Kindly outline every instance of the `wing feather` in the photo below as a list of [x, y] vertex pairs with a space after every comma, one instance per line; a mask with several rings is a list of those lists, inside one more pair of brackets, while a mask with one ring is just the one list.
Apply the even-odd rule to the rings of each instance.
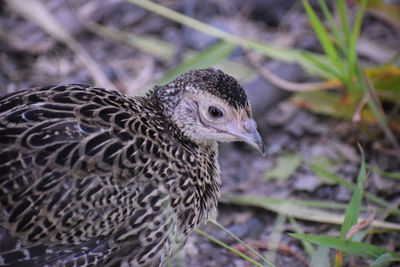
[[[51, 262], [57, 259], [72, 257], [76, 259], [87, 254], [82, 248], [90, 251], [90, 246], [106, 255], [112, 251], [106, 244], [101, 243], [102, 238], [122, 227], [126, 216], [135, 216], [136, 211], [131, 209], [138, 194], [140, 180], [146, 170], [146, 160], [152, 152], [140, 147], [146, 145], [145, 136], [146, 130], [141, 128], [139, 133], [130, 127], [140, 120], [140, 116], [132, 103], [107, 91], [74, 85], [69, 87], [52, 87], [45, 90], [37, 88], [32, 90], [13, 94], [0, 99], [0, 224], [2, 240], [13, 238], [19, 239], [22, 244], [10, 241], [8, 247], [0, 240], [0, 262], [11, 264], [37, 262]], [[78, 244], [82, 245], [78, 251], [71, 249]], [[134, 178], [127, 181], [127, 177]]]

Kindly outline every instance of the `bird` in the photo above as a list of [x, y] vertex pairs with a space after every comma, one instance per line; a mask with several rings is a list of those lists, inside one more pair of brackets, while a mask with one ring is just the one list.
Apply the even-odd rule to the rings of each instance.
[[166, 266], [168, 261], [184, 244], [189, 234], [215, 210], [220, 193], [220, 168], [218, 162], [218, 142], [244, 141], [264, 154], [265, 146], [258, 131], [247, 96], [242, 86], [231, 76], [218, 69], [208, 68], [189, 71], [167, 84], [154, 87], [143, 96], [131, 96], [83, 84], [74, 84], [39, 87], [16, 92], [0, 97], [0, 266]]

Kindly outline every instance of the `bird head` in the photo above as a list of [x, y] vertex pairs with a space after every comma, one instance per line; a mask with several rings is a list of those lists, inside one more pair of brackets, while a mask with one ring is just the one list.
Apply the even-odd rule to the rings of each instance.
[[166, 114], [172, 121], [187, 137], [196, 142], [205, 144], [216, 141], [222, 142], [243, 141], [254, 147], [263, 154], [265, 153], [265, 147], [261, 137], [257, 130], [257, 126], [252, 116], [251, 108], [244, 90], [235, 79], [219, 70], [210, 68], [191, 71], [179, 77], [167, 85], [156, 88], [156, 92]]

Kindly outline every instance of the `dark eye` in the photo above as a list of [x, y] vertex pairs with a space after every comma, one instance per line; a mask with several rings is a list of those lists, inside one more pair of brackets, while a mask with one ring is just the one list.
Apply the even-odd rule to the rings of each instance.
[[209, 114], [214, 118], [219, 118], [223, 116], [223, 114], [221, 110], [214, 106], [210, 106], [208, 110]]

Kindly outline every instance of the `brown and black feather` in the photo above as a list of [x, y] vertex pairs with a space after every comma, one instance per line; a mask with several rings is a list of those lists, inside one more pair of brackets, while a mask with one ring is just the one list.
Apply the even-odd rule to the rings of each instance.
[[143, 97], [128, 97], [119, 93], [84, 85], [76, 84], [29, 89], [0, 98], [0, 266], [94, 266], [98, 264], [109, 266], [156, 266], [164, 264], [175, 243], [183, 244], [186, 238], [216, 204], [220, 185], [217, 147], [200, 145], [187, 138], [169, 119], [169, 112], [180, 100], [180, 92], [188, 85], [208, 90], [235, 106], [247, 106], [247, 98], [243, 90], [231, 77], [211, 69], [191, 72], [163, 87], [158, 87]]

